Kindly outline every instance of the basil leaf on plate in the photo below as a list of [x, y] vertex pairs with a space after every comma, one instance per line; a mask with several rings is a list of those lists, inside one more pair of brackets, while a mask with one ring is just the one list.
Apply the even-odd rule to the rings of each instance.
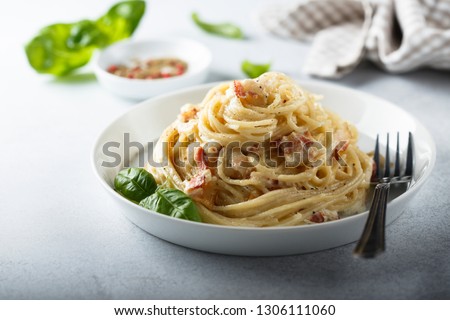
[[270, 63], [266, 64], [254, 64], [247, 60], [246, 60], [242, 62], [241, 68], [242, 70], [248, 77], [253, 78], [259, 77], [262, 74], [270, 70], [271, 65]]
[[220, 36], [228, 38], [243, 39], [243, 33], [239, 27], [235, 25], [230, 23], [226, 23], [214, 24], [205, 22], [200, 19], [197, 13], [192, 13], [192, 18], [196, 25], [206, 32]]
[[58, 76], [65, 75], [78, 68], [87, 64], [90, 60], [95, 49], [104, 47], [124, 38], [131, 36], [138, 25], [145, 11], [145, 1], [138, 0], [120, 2], [115, 5], [104, 15], [96, 21], [90, 20], [83, 20], [73, 23], [60, 23], [50, 25], [40, 30], [37, 36], [30, 40], [25, 47], [26, 55], [30, 64], [37, 72], [51, 74]]
[[155, 193], [140, 202], [140, 206], [172, 217], [193, 221], [201, 222], [201, 218], [197, 208], [192, 199], [178, 189], [166, 189], [158, 188]]
[[156, 182], [153, 176], [143, 168], [128, 168], [120, 171], [115, 178], [114, 183], [115, 190], [129, 200], [136, 202], [138, 202], [153, 194], [157, 188]]

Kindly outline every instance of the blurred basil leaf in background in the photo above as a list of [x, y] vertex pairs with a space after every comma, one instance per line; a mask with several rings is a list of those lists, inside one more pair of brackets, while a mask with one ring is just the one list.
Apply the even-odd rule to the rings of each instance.
[[235, 25], [230, 23], [226, 23], [214, 24], [205, 22], [200, 19], [197, 13], [192, 13], [192, 18], [196, 25], [206, 32], [220, 36], [228, 38], [243, 39], [243, 33], [239, 27]]
[[145, 12], [146, 5], [144, 1], [125, 1], [117, 4], [110, 8], [107, 13], [96, 21], [96, 24], [99, 30], [109, 37], [106, 37], [108, 41], [106, 45], [108, 45], [120, 40], [127, 38], [133, 34]]
[[62, 23], [54, 24], [43, 28], [39, 32], [25, 47], [25, 51], [30, 64], [37, 72], [51, 74], [58, 76], [65, 75], [78, 68], [87, 64], [91, 58], [95, 49], [102, 48], [115, 42], [129, 37], [133, 34], [144, 14], [146, 5], [144, 1], [140, 0], [132, 0], [118, 3], [111, 8], [107, 13], [95, 21], [89, 20], [81, 20], [77, 22], [68, 24]]
[[242, 70], [248, 77], [253, 78], [259, 77], [262, 74], [269, 71], [271, 66], [271, 64], [270, 63], [264, 64], [254, 64], [247, 60], [246, 60], [242, 62], [241, 68]]

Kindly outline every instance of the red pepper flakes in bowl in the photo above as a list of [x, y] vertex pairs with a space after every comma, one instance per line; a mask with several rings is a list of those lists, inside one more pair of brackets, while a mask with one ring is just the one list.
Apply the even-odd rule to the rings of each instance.
[[132, 79], [155, 79], [168, 78], [183, 75], [187, 70], [187, 63], [180, 59], [176, 58], [161, 58], [157, 59], [150, 59], [145, 61], [135, 60], [131, 66], [121, 65], [111, 65], [106, 69], [110, 73], [122, 77]]

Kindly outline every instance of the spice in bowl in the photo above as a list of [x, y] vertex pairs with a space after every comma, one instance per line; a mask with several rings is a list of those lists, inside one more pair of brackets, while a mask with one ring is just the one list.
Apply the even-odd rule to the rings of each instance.
[[139, 60], [135, 60], [130, 66], [124, 65], [112, 65], [108, 67], [107, 71], [112, 74], [131, 79], [153, 79], [168, 78], [183, 75], [187, 70], [187, 63], [181, 59], [175, 58], [160, 58], [158, 59], [150, 59], [145, 61]]

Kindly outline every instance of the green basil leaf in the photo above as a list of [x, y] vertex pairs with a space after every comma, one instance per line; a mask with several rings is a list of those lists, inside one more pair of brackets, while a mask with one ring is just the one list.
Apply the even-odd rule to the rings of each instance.
[[126, 198], [133, 201], [138, 202], [149, 196], [153, 194], [157, 188], [157, 185], [153, 176], [143, 168], [128, 168], [120, 171], [115, 178], [114, 183], [115, 190], [122, 194]]
[[133, 0], [121, 2], [113, 6], [106, 14], [96, 21], [88, 20], [84, 20], [74, 23], [60, 23], [51, 25], [44, 28], [25, 46], [25, 50], [29, 63], [37, 72], [51, 74], [58, 76], [67, 74], [78, 68], [87, 64], [91, 58], [93, 53], [96, 48], [102, 48], [114, 42], [131, 36], [138, 25], [145, 11], [145, 2], [141, 0]]
[[271, 65], [270, 63], [266, 64], [254, 64], [247, 60], [246, 60], [242, 62], [241, 68], [242, 70], [248, 77], [253, 78], [259, 77], [262, 74], [270, 70]]
[[34, 38], [26, 45], [25, 50], [30, 65], [39, 73], [47, 73], [59, 76], [67, 73], [88, 63], [96, 46], [87, 45], [83, 46], [77, 45], [75, 40], [68, 41], [71, 37], [73, 24], [55, 24], [45, 28], [40, 31], [39, 35]]
[[202, 21], [199, 17], [197, 13], [192, 13], [192, 18], [196, 25], [200, 27], [203, 30], [209, 33], [228, 38], [243, 39], [243, 33], [239, 27], [230, 23], [213, 24]]
[[155, 193], [140, 202], [140, 206], [172, 217], [193, 221], [201, 222], [201, 218], [197, 208], [193, 200], [181, 191], [177, 189], [166, 189], [158, 188]]
[[133, 34], [145, 12], [146, 5], [145, 1], [137, 0], [132, 1], [126, 1], [118, 3], [112, 7], [110, 9], [107, 13], [96, 21], [97, 28], [107, 35], [108, 41], [105, 45], [108, 45], [117, 41], [127, 38]]
[[81, 21], [71, 24], [70, 34], [66, 42], [67, 48], [76, 50], [91, 46], [98, 47], [106, 45], [108, 40], [107, 36], [103, 33], [99, 29], [94, 21], [88, 20], [81, 20]]

